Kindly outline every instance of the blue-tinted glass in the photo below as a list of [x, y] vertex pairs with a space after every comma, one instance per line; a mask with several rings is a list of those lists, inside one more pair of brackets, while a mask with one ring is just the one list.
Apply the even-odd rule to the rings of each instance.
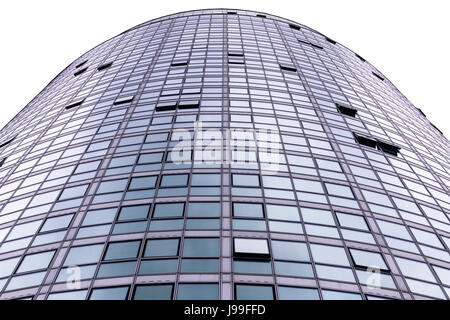
[[141, 205], [139, 206], [134, 206], [122, 207], [120, 211], [118, 219], [119, 221], [132, 220], [145, 219], [147, 218], [150, 206], [148, 205]]
[[178, 289], [177, 300], [216, 300], [219, 298], [219, 284], [179, 284]]
[[219, 256], [219, 250], [220, 242], [218, 238], [185, 238], [183, 246], [183, 257], [215, 257]]
[[236, 287], [236, 299], [239, 300], [274, 300], [274, 292], [272, 286], [258, 285], [247, 285], [237, 284]]
[[139, 274], [149, 274], [170, 273], [174, 273], [177, 271], [178, 261], [177, 259], [161, 259], [159, 260], [143, 260], [141, 263], [139, 270]]
[[140, 243], [140, 241], [131, 241], [127, 242], [123, 242], [111, 243], [108, 246], [104, 259], [105, 260], [123, 259], [130, 258], [135, 258], [139, 249]]
[[155, 239], [147, 240], [146, 247], [144, 253], [144, 257], [148, 257], [169, 256], [174, 256], [178, 254], [179, 239], [175, 238], [173, 239]]
[[184, 207], [184, 203], [159, 203], [155, 205], [155, 208], [153, 213], [153, 217], [157, 218], [168, 217], [179, 217], [183, 216]]
[[319, 295], [317, 289], [303, 288], [290, 287], [282, 286], [278, 286], [278, 299], [281, 300], [319, 300]]
[[135, 300], [170, 300], [172, 297], [173, 285], [142, 285], [136, 286], [133, 298]]
[[117, 287], [115, 288], [111, 288], [93, 289], [89, 298], [89, 300], [125, 300], [127, 296], [128, 291], [129, 287]]

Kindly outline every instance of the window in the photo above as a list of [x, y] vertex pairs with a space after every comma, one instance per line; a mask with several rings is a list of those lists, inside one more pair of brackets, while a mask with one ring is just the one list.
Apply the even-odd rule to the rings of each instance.
[[126, 242], [114, 242], [109, 244], [105, 255], [104, 260], [126, 259], [129, 258], [136, 258], [140, 245], [140, 241], [130, 241]]
[[266, 206], [267, 213], [267, 217], [270, 219], [278, 220], [291, 221], [300, 221], [300, 217], [299, 215], [298, 208], [293, 206], [276, 205], [268, 204]]
[[278, 299], [281, 300], [319, 300], [319, 295], [317, 289], [305, 288], [292, 287], [282, 286], [278, 286]]
[[382, 151], [389, 154], [396, 156], [397, 156], [400, 149], [401, 148], [392, 145], [386, 144], [388, 143], [378, 142], [378, 148]]
[[367, 268], [374, 268], [387, 271], [389, 270], [381, 254], [379, 253], [358, 250], [354, 249], [350, 249], [350, 253], [353, 260], [354, 264], [356, 267]]
[[154, 218], [177, 217], [182, 217], [184, 213], [184, 203], [157, 203], [154, 208], [153, 215]]
[[165, 284], [163, 285], [139, 285], [135, 287], [135, 291], [133, 296], [133, 300], [172, 300], [173, 286], [172, 284]]
[[188, 217], [220, 217], [220, 203], [218, 202], [190, 202], [188, 206]]
[[31, 271], [34, 270], [44, 269], [48, 268], [53, 257], [55, 253], [55, 251], [48, 251], [48, 252], [26, 255], [22, 261], [17, 271], [18, 273]]
[[129, 288], [130, 287], [126, 286], [125, 287], [107, 288], [97, 288], [93, 289], [90, 295], [89, 300], [126, 300], [128, 293]]
[[300, 30], [300, 26], [292, 24], [289, 24], [289, 27], [295, 30]]
[[282, 65], [280, 65], [280, 69], [284, 71], [295, 72], [298, 70], [294, 67]]
[[128, 96], [124, 97], [121, 97], [115, 100], [113, 104], [116, 105], [120, 105], [125, 104], [131, 102], [134, 98], [134, 96]]
[[236, 284], [235, 289], [235, 299], [238, 300], [274, 300], [274, 291], [272, 286], [266, 285], [252, 285], [240, 284]]
[[144, 253], [144, 257], [152, 257], [173, 256], [177, 256], [179, 247], [179, 238], [174, 238], [172, 239], [151, 239], [147, 240], [145, 249]]
[[80, 197], [84, 196], [87, 190], [89, 185], [82, 185], [80, 186], [65, 188], [61, 194], [59, 198], [59, 200], [64, 200], [73, 198]]
[[65, 107], [66, 110], [72, 109], [77, 107], [81, 105], [84, 101], [84, 99], [79, 101], [78, 101], [70, 104]]
[[328, 194], [336, 196], [344, 197], [349, 198], [354, 198], [353, 193], [350, 187], [348, 186], [333, 184], [329, 183], [325, 183], [325, 184]]
[[305, 243], [285, 241], [272, 240], [271, 244], [272, 248], [272, 254], [274, 259], [287, 260], [308, 261], [310, 260], [308, 251]]
[[183, 257], [219, 257], [220, 240], [217, 238], [185, 238], [183, 245]]
[[254, 187], [258, 187], [260, 186], [259, 177], [260, 176], [254, 175], [253, 175], [233, 174], [233, 185], [236, 186]]
[[345, 266], [350, 266], [344, 248], [340, 247], [331, 246], [315, 244], [311, 244], [311, 249], [313, 258], [315, 262], [320, 263], [331, 264]]
[[238, 217], [245, 217], [262, 218], [264, 217], [263, 208], [262, 204], [246, 203], [233, 203], [233, 216]]
[[148, 177], [138, 177], [132, 178], [129, 186], [128, 190], [133, 190], [146, 189], [155, 188], [156, 184], [157, 176], [152, 176]]
[[326, 37], [325, 39], [327, 39], [325, 40], [335, 45], [337, 42], [333, 40], [330, 38]]
[[100, 71], [104, 70], [112, 66], [113, 62], [110, 62], [106, 63], [98, 67], [97, 70]]
[[266, 239], [256, 239], [238, 238], [234, 238], [234, 255], [237, 256], [254, 257], [269, 258], [270, 256], [269, 252], [268, 243]]
[[116, 180], [101, 182], [97, 190], [97, 194], [112, 192], [122, 191], [126, 189], [127, 181], [128, 183], [127, 179], [122, 179], [120, 180]]
[[182, 186], [187, 186], [188, 179], [188, 175], [186, 174], [182, 174], [178, 175], [163, 175], [161, 183], [161, 187], [165, 187]]
[[64, 266], [77, 265], [85, 264], [89, 263], [98, 262], [102, 253], [103, 248], [104, 244], [96, 244], [98, 245], [93, 245], [76, 247], [72, 247], [69, 252], [64, 262]]
[[71, 215], [58, 216], [58, 217], [47, 218], [40, 230], [40, 232], [45, 232], [55, 230], [63, 229], [67, 228], [72, 220], [73, 216], [73, 214], [69, 214]]
[[16, 258], [9, 259], [0, 261], [0, 278], [3, 277], [8, 276], [12, 274], [17, 264], [20, 259], [20, 257], [16, 257]]
[[359, 144], [367, 146], [372, 148], [376, 148], [377, 144], [376, 141], [365, 137], [361, 136], [355, 134], [355, 138], [356, 140]]
[[272, 274], [272, 269], [271, 262], [269, 261], [253, 260], [246, 260], [234, 259], [233, 266], [233, 270], [235, 273], [258, 274]]
[[400, 269], [404, 276], [432, 282], [436, 282], [435, 278], [427, 264], [420, 262], [403, 258], [395, 257], [395, 259]]
[[180, 300], [218, 300], [219, 296], [219, 284], [187, 284], [183, 283], [178, 285], [178, 290], [177, 299]]
[[343, 213], [336, 213], [340, 226], [343, 227], [365, 230], [369, 231], [369, 229], [366, 222], [364, 217], [360, 216]]
[[87, 67], [80, 69], [81, 70], [75, 72], [74, 75], [74, 76], [78, 76], [85, 72], [88, 68], [89, 67]]
[[346, 292], [327, 290], [322, 290], [322, 295], [324, 300], [362, 300], [361, 295], [359, 294]]
[[347, 107], [337, 104], [336, 103], [337, 109], [340, 113], [351, 117], [355, 117], [357, 113], [357, 110], [352, 108]]
[[384, 81], [384, 78], [376, 73], [374, 72], [372, 72], [373, 75], [382, 81]]
[[0, 161], [0, 169], [2, 167], [5, 162], [7, 158], [2, 158]]
[[0, 144], [0, 149], [11, 143], [14, 139], [15, 138], [11, 139], [5, 142]]
[[150, 206], [148, 205], [142, 205], [138, 206], [132, 206], [122, 207], [119, 213], [118, 221], [133, 220], [143, 219], [147, 219]]

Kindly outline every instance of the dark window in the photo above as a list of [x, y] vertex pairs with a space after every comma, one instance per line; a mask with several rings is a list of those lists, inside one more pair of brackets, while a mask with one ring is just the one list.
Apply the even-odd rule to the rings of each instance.
[[379, 75], [374, 72], [372, 72], [372, 74], [382, 81], [384, 81], [384, 78], [383, 77]]
[[386, 143], [380, 142], [378, 142], [378, 148], [384, 152], [387, 153], [397, 156], [398, 152], [399, 152], [400, 148], [396, 147], [397, 146], [390, 145]]
[[228, 11], [227, 14], [232, 15], [237, 15], [237, 12], [233, 11]]
[[311, 43], [311, 47], [312, 46], [319, 49], [323, 49], [323, 47], [318, 45], [314, 44]]
[[280, 68], [283, 70], [287, 71], [296, 72], [297, 70], [296, 68], [287, 66], [280, 65]]
[[336, 44], [337, 42], [327, 37], [326, 36], [326, 41], [327, 41], [333, 44]]
[[292, 24], [289, 24], [289, 27], [295, 30], [300, 30], [300, 26]]
[[4, 158], [0, 160], [0, 167], [2, 167], [6, 160], [6, 158]]
[[362, 136], [355, 135], [355, 138], [358, 143], [372, 148], [376, 148], [376, 144], [377, 145], [376, 141], [370, 139]]
[[15, 138], [11, 139], [1, 144], [0, 145], [0, 149], [12, 142], [14, 139]]
[[106, 63], [98, 67], [97, 70], [100, 71], [104, 70], [112, 66], [113, 62], [108, 62], [110, 63]]
[[75, 102], [65, 107], [65, 109], [69, 110], [70, 109], [80, 106], [84, 101], [84, 98], [83, 100]]
[[75, 68], [78, 68], [84, 65], [88, 62], [88, 60], [84, 60], [84, 61], [75, 66]]
[[88, 68], [86, 67], [82, 69], [81, 69], [73, 74], [75, 75], [73, 76], [77, 76], [80, 75], [85, 72]]
[[258, 17], [265, 18], [268, 16], [261, 14], [257, 14], [256, 16]]
[[366, 62], [366, 60], [359, 55], [355, 53], [355, 54], [362, 62]]
[[347, 107], [337, 104], [336, 105], [339, 112], [348, 116], [355, 117], [357, 113], [357, 110], [352, 108]]
[[174, 61], [173, 63], [172, 61], [171, 67], [185, 66], [188, 65], [188, 61]]
[[166, 111], [175, 110], [177, 105], [177, 103], [175, 102], [167, 102], [163, 103], [158, 103], [158, 104], [155, 109], [157, 111]]

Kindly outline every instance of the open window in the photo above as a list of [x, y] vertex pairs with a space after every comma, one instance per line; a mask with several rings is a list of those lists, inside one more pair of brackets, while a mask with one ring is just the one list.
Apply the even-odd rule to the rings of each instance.
[[14, 139], [14, 138], [11, 139], [5, 142], [0, 144], [0, 149], [6, 146], [11, 143]]
[[100, 71], [104, 70], [112, 66], [113, 62], [110, 62], [106, 63], [98, 67], [97, 70]]
[[295, 30], [300, 30], [300, 26], [293, 24], [289, 24], [289, 27]]
[[245, 258], [268, 259], [270, 259], [270, 254], [267, 239], [240, 238], [234, 238], [234, 257]]
[[336, 104], [337, 110], [341, 113], [343, 114], [351, 117], [355, 117], [357, 113], [357, 110], [352, 108], [347, 107], [339, 104]]
[[377, 142], [376, 141], [363, 136], [361, 136], [354, 134], [356, 140], [359, 144], [367, 146], [372, 148], [376, 148], [377, 144]]
[[297, 70], [296, 68], [292, 67], [292, 66], [280, 65], [281, 70], [293, 72], [296, 72]]
[[386, 80], [381, 76], [374, 72], [372, 72], [373, 75], [382, 81]]
[[81, 105], [84, 101], [84, 98], [83, 100], [77, 101], [66, 106], [65, 109], [68, 110], [75, 108]]
[[399, 152], [400, 148], [383, 142], [378, 142], [378, 148], [382, 151], [386, 153], [388, 153], [397, 156], [398, 152]]

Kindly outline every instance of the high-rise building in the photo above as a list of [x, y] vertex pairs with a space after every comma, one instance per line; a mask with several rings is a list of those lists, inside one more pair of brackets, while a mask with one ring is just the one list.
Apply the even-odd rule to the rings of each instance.
[[0, 131], [0, 299], [398, 299], [450, 299], [450, 181], [449, 142], [421, 111], [412, 105], [378, 69], [346, 47], [312, 29], [276, 16], [248, 11], [216, 9], [185, 12], [160, 18], [139, 25], [97, 46], [73, 62], [45, 87], [23, 110]]

